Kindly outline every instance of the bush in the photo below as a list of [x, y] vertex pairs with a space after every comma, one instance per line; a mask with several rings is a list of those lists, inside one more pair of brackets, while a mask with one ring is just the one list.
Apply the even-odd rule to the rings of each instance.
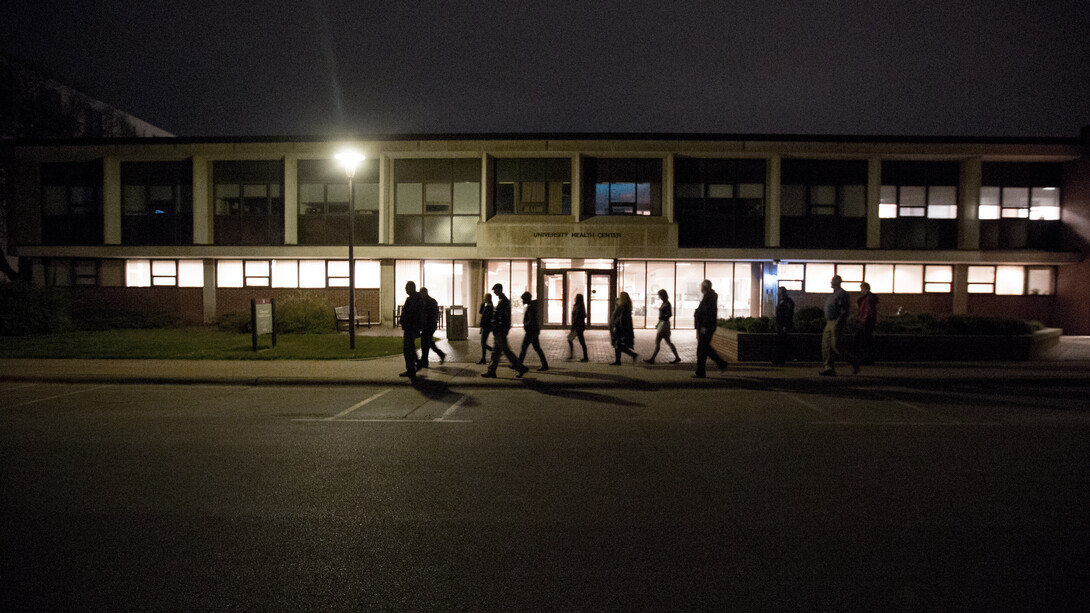
[[301, 292], [277, 301], [276, 306], [276, 325], [278, 333], [327, 333], [336, 331], [336, 322], [334, 309], [320, 297]]
[[771, 321], [768, 317], [739, 317], [718, 320], [720, 327], [750, 333], [758, 333], [773, 332], [773, 327]]
[[20, 281], [0, 283], [0, 335], [10, 336], [64, 332], [69, 331], [74, 327], [69, 315], [67, 298], [61, 291], [53, 288]]
[[794, 319], [795, 332], [800, 333], [821, 333], [825, 327], [824, 310], [819, 307], [805, 307], [796, 311]]

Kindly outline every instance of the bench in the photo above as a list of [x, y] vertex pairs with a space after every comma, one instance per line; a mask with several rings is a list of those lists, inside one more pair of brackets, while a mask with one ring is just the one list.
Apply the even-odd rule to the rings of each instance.
[[[343, 323], [345, 329], [348, 329], [350, 319], [348, 306], [335, 307], [336, 326], [339, 331]], [[369, 309], [364, 316], [357, 313], [353, 318], [356, 329], [366, 324], [366, 328], [370, 328], [372, 324]]]

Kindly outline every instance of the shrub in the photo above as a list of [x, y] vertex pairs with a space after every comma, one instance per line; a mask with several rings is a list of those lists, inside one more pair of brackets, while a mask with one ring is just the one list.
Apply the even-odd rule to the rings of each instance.
[[336, 331], [336, 322], [334, 309], [321, 298], [310, 294], [300, 292], [277, 301], [276, 306], [276, 324], [278, 333], [327, 333]]
[[729, 329], [751, 333], [763, 333], [773, 331], [771, 322], [769, 318], [763, 316], [761, 317], [738, 317], [727, 319], [719, 319], [719, 326]]
[[823, 331], [825, 325], [824, 314], [824, 310], [819, 307], [805, 307], [796, 311], [794, 319], [795, 332], [802, 333], [819, 333]]
[[63, 332], [71, 330], [73, 326], [68, 310], [68, 303], [65, 295], [55, 288], [20, 281], [0, 283], [0, 335], [9, 336]]

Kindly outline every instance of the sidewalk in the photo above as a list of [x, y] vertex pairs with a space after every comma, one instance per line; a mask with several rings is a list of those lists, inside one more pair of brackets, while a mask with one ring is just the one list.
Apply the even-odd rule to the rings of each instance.
[[[670, 366], [672, 355], [664, 345], [654, 366], [642, 362], [654, 349], [654, 330], [638, 330], [636, 336], [637, 363], [623, 355], [621, 367], [608, 365], [614, 358], [607, 331], [593, 330], [586, 334], [590, 362], [567, 361], [566, 330], [544, 330], [540, 338], [551, 369], [540, 373], [537, 355], [530, 348], [525, 363], [532, 370], [520, 380], [502, 359], [497, 379], [480, 378], [486, 367], [475, 363], [481, 358], [478, 333], [473, 329], [467, 341], [440, 340], [437, 345], [448, 354], [442, 366], [433, 354], [430, 368], [420, 372], [422, 379], [433, 384], [478, 387], [542, 384], [566, 386], [610, 386], [677, 387], [739, 383], [746, 380], [789, 381], [797, 385], [808, 380], [817, 385], [834, 385], [891, 380], [1043, 381], [1090, 380], [1090, 337], [1066, 337], [1043, 360], [1031, 362], [957, 362], [889, 363], [866, 367], [855, 376], [845, 364], [836, 378], [817, 376], [818, 363], [797, 362], [781, 367], [755, 362], [733, 363], [721, 374], [709, 363], [708, 379], [692, 379], [697, 344], [691, 330], [676, 331], [674, 341], [683, 362]], [[0, 380], [21, 381], [274, 385], [293, 384], [333, 384], [410, 385], [408, 380], [397, 375], [404, 370], [404, 359], [399, 355], [373, 359], [292, 361], [274, 360], [0, 360]], [[517, 354], [522, 338], [521, 330], [512, 330], [510, 341]], [[375, 328], [360, 335], [392, 335], [392, 330]], [[582, 355], [576, 343], [576, 358]]]

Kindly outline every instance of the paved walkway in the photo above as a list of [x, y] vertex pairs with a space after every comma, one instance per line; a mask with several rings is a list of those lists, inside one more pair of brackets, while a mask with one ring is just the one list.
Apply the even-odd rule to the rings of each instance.
[[[569, 361], [565, 330], [543, 330], [541, 340], [551, 369], [538, 373], [539, 360], [531, 348], [525, 361], [531, 372], [519, 380], [503, 360], [497, 380], [478, 377], [487, 367], [475, 363], [481, 358], [478, 332], [471, 329], [469, 341], [438, 341], [448, 357], [442, 366], [433, 354], [430, 368], [422, 372], [423, 379], [448, 385], [469, 386], [519, 385], [527, 381], [565, 385], [648, 385], [667, 387], [694, 385], [721, 385], [746, 379], [813, 381], [820, 386], [889, 379], [1040, 380], [1090, 380], [1090, 337], [1066, 337], [1041, 360], [1030, 362], [942, 362], [881, 364], [864, 368], [859, 375], [850, 375], [850, 369], [842, 368], [840, 377], [828, 378], [816, 375], [817, 363], [795, 362], [782, 367], [756, 362], [734, 363], [722, 374], [710, 363], [707, 380], [692, 379], [697, 345], [692, 331], [676, 331], [674, 340], [683, 361], [677, 365], [666, 364], [673, 357], [665, 346], [654, 366], [642, 362], [654, 349], [654, 330], [637, 330], [635, 349], [641, 359], [635, 363], [626, 355], [621, 366], [607, 365], [614, 359], [608, 332], [596, 330], [586, 333], [590, 362]], [[211, 383], [224, 384], [409, 384], [397, 375], [405, 369], [401, 355], [374, 359], [297, 361], [293, 360], [0, 360], [0, 380], [19, 381]], [[510, 340], [517, 353], [522, 337], [521, 330], [513, 330]], [[384, 328], [374, 328], [359, 335], [389, 335], [395, 332]], [[576, 358], [582, 357], [577, 343]]]

